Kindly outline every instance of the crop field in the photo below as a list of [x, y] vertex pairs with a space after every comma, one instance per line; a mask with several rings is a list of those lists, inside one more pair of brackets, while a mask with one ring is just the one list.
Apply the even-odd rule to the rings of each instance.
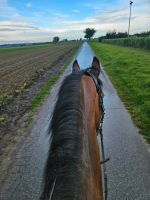
[[72, 51], [72, 49], [77, 45], [73, 43], [71, 44], [52, 45], [34, 46], [21, 47], [9, 48], [1, 48], [0, 51], [0, 95], [1, 99], [8, 95], [11, 95], [15, 93], [18, 93], [25, 87], [35, 78], [41, 73], [42, 73], [55, 64], [55, 62], [68, 53]]
[[81, 43], [79, 42], [68, 42], [55, 45], [51, 44], [34, 46], [17, 47], [5, 48], [0, 48], [0, 156], [7, 154], [8, 152], [4, 153], [7, 146], [13, 143], [15, 144], [19, 137], [19, 135], [24, 134], [24, 131], [28, 126], [32, 120], [33, 115], [35, 111], [39, 108], [43, 101], [45, 97], [49, 94], [50, 90], [59, 78], [63, 72], [68, 63], [75, 53], [79, 47]]
[[100, 59], [111, 80], [115, 86], [120, 96], [131, 114], [132, 118], [137, 125], [140, 129], [145, 138], [150, 142], [150, 84], [150, 52], [147, 50], [128, 48], [130, 47], [122, 47], [109, 44], [105, 44], [96, 42], [91, 42], [90, 44], [97, 55]]

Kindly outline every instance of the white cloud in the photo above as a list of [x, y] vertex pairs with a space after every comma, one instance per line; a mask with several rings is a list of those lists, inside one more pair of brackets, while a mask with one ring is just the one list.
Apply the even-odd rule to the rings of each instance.
[[[123, 8], [119, 9], [116, 9], [108, 10], [102, 13], [103, 14], [98, 14], [94, 16], [85, 18], [84, 20], [66, 20], [62, 19], [61, 22], [61, 27], [66, 29], [69, 30], [75, 31], [79, 30], [79, 31], [83, 30], [87, 27], [96, 29], [103, 32], [107, 32], [109, 30], [115, 29], [118, 31], [127, 31], [128, 25], [129, 12], [128, 8]], [[147, 7], [147, 11], [144, 6], [142, 8], [140, 5], [140, 8], [135, 9], [131, 19], [131, 29], [132, 33], [137, 32], [144, 31], [148, 29], [150, 22], [149, 15], [146, 13], [148, 13], [148, 9]], [[60, 21], [57, 21], [57, 20], [53, 23], [60, 24]], [[142, 10], [145, 12], [140, 12], [140, 10]]]
[[[127, 31], [128, 25], [129, 7], [128, 5], [124, 7], [116, 9], [111, 8], [104, 11], [100, 10], [96, 10], [95, 14], [92, 16], [88, 16], [82, 20], [72, 20], [68, 14], [64, 14], [55, 12], [51, 13], [51, 16], [46, 16], [44, 12], [33, 13], [32, 17], [27, 17], [20, 15], [18, 11], [14, 8], [9, 6], [8, 5], [6, 0], [0, 0], [0, 10], [1, 16], [5, 17], [5, 20], [0, 20], [0, 42], [15, 42], [19, 41], [26, 42], [48, 41], [52, 39], [56, 34], [62, 39], [68, 38], [69, 39], [83, 38], [84, 36], [83, 30], [88, 27], [91, 28], [95, 28], [97, 31], [95, 36], [97, 37], [104, 34], [108, 31], [114, 29], [118, 31]], [[137, 4], [134, 5], [132, 9], [131, 28], [131, 33], [146, 31], [150, 28], [150, 17], [149, 12], [150, 4], [147, 0], [144, 4], [139, 4], [139, 0], [137, 0]], [[80, 10], [74, 10], [72, 12], [76, 13]], [[89, 4], [85, 6], [90, 6]]]

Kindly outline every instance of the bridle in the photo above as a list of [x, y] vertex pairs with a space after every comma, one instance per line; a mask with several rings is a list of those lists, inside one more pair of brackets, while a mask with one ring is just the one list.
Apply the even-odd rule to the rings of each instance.
[[91, 73], [90, 68], [86, 70], [84, 74], [90, 76], [93, 80], [95, 84], [96, 88], [98, 94], [102, 92], [101, 87], [99, 83], [97, 78], [95, 77], [93, 73]]
[[[91, 77], [93, 80], [95, 84], [97, 92], [100, 98], [99, 105], [99, 106], [101, 110], [101, 114], [102, 112], [101, 116], [99, 128], [99, 132], [101, 141], [102, 159], [101, 164], [104, 164], [108, 161], [109, 161], [109, 158], [105, 158], [104, 146], [103, 137], [102, 128], [105, 112], [103, 101], [103, 98], [104, 96], [100, 82], [91, 71], [90, 68], [86, 70], [84, 74]], [[108, 192], [107, 187], [107, 176], [106, 169], [105, 165], [103, 166], [104, 168], [104, 199], [107, 200], [107, 196]]]
[[102, 125], [103, 121], [105, 112], [103, 111], [105, 111], [103, 101], [104, 94], [102, 90], [101, 83], [100, 85], [100, 80], [96, 78], [94, 74], [90, 71], [90, 68], [86, 70], [84, 74], [91, 77], [93, 80], [93, 81], [95, 84], [97, 92], [100, 98], [99, 107], [100, 105], [101, 113], [102, 113], [100, 121], [100, 128]]

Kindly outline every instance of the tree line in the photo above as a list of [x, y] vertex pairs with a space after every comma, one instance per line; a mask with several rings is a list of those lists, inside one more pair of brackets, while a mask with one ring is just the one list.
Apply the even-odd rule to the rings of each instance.
[[[107, 32], [105, 36], [101, 36], [97, 39], [100, 41], [102, 41], [102, 39], [113, 39], [122, 38], [126, 38], [128, 37], [128, 33], [126, 32], [118, 32], [115, 30]], [[85, 39], [89, 39], [89, 40], [93, 37], [96, 32], [97, 31], [93, 28], [86, 28], [84, 31], [84, 35], [85, 33], [84, 37]], [[137, 33], [129, 36], [144, 37], [150, 37], [150, 31], [148, 31], [147, 32]], [[53, 39], [53, 43], [58, 43], [60, 39], [58, 36], [55, 36]], [[67, 42], [69, 40], [65, 39], [63, 41]]]
[[[102, 36], [98, 38], [99, 40], [99, 41], [103, 39], [112, 39], [123, 38], [127, 38], [128, 37], [128, 33], [126, 32], [117, 32], [114, 30], [112, 31], [107, 32], [105, 36]], [[129, 36], [144, 37], [149, 37], [150, 35], [150, 31], [145, 32], [139, 33], [137, 33]]]
[[[128, 33], [126, 32], [118, 32], [115, 30], [107, 32], [105, 36], [103, 36], [99, 37], [99, 40], [106, 39], [113, 39], [122, 38], [126, 38], [128, 37]], [[85, 35], [84, 38], [89, 39], [91, 39], [94, 35], [96, 32], [96, 30], [92, 28], [86, 28], [84, 31]], [[137, 33], [129, 36], [144, 37], [149, 37], [150, 35], [150, 31], [145, 32], [139, 33]]]

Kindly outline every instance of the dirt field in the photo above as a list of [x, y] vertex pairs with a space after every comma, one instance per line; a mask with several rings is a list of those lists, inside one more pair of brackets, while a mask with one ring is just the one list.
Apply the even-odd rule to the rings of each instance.
[[31, 103], [42, 88], [48, 80], [60, 70], [62, 69], [64, 65], [68, 60], [69, 57], [77, 50], [81, 43], [68, 43], [66, 44], [55, 45], [33, 46], [12, 48], [4, 49], [0, 48], [0, 121], [0, 158], [4, 153], [6, 148], [12, 143], [16, 144], [16, 136], [19, 137], [23, 134], [24, 130], [28, 124], [28, 116], [27, 114]]
[[70, 52], [74, 46], [73, 44], [68, 44], [70, 45], [52, 45], [29, 47], [16, 48], [8, 49], [1, 49], [0, 54], [0, 95], [1, 97], [7, 94], [12, 94], [15, 92], [20, 92], [25, 86], [29, 84], [32, 79], [37, 77], [40, 73], [46, 70], [52, 66], [55, 62], [66, 54]]

